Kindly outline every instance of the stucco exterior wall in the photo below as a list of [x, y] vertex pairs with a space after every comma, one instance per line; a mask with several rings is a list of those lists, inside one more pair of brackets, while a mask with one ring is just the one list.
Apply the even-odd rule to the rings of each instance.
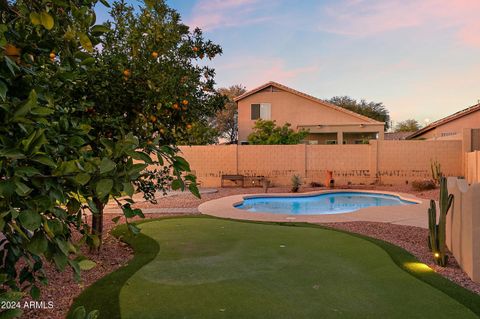
[[378, 176], [382, 182], [395, 184], [399, 181], [408, 181], [426, 179], [431, 178], [431, 161], [436, 160], [440, 163], [442, 172], [449, 176], [463, 176], [462, 166], [463, 154], [461, 141], [375, 141], [378, 145]]
[[324, 183], [327, 169], [333, 171], [333, 176], [337, 184], [358, 183], [368, 184], [375, 182], [394, 184], [403, 184], [414, 180], [431, 178], [430, 165], [432, 160], [438, 160], [444, 173], [449, 176], [463, 176], [463, 154], [461, 141], [371, 141], [366, 145], [251, 145], [209, 146], [184, 146], [180, 148], [202, 185], [208, 187], [220, 187], [221, 174], [240, 174], [248, 176], [265, 176], [275, 185], [289, 186], [291, 177], [295, 174], [300, 175], [305, 183], [316, 182]]
[[[476, 111], [441, 125], [415, 138], [416, 139], [434, 139], [445, 138], [458, 139], [458, 140], [462, 139], [462, 129], [467, 128], [480, 128], [480, 111]], [[442, 136], [442, 132], [444, 135], [449, 134], [446, 136]], [[455, 135], [451, 134], [453, 133], [458, 133]]]
[[446, 230], [446, 243], [448, 247], [461, 267], [473, 281], [480, 282], [480, 184], [473, 184], [469, 186], [466, 180], [462, 180], [454, 178], [448, 178], [448, 192], [454, 195], [454, 200], [451, 209], [447, 215]]
[[275, 120], [278, 126], [287, 123], [292, 124], [292, 129], [297, 129], [297, 126], [314, 125], [323, 124], [327, 125], [337, 124], [359, 124], [366, 123], [366, 121], [355, 116], [335, 110], [330, 107], [300, 96], [285, 91], [275, 90], [272, 92], [268, 90], [263, 90], [238, 101], [238, 125], [239, 129], [238, 136], [239, 141], [246, 141], [248, 136], [252, 131], [255, 120], [251, 120], [251, 104], [264, 103], [271, 103], [271, 120]]

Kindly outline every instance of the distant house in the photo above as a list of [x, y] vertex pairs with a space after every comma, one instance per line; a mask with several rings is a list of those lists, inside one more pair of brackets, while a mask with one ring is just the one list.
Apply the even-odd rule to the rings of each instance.
[[425, 139], [429, 140], [446, 139], [462, 139], [462, 129], [467, 128], [480, 128], [480, 103], [455, 113], [432, 123], [408, 136], [407, 139]]
[[310, 131], [305, 141], [310, 144], [359, 144], [364, 143], [371, 139], [384, 139], [384, 123], [375, 120], [329, 103], [275, 82], [269, 82], [234, 99], [238, 105], [238, 137], [239, 143], [245, 143], [257, 119], [270, 120], [275, 120], [278, 126], [289, 122], [293, 129], [306, 129]]

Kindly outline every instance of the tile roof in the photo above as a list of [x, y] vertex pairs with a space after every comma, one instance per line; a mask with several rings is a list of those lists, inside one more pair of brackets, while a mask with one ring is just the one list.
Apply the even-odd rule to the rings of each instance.
[[296, 90], [276, 82], [272, 81], [266, 83], [243, 94], [233, 99], [236, 102], [260, 91], [270, 86], [272, 86], [299, 96], [327, 106], [341, 112], [354, 116], [370, 123], [379, 124], [385, 124], [384, 122], [380, 122], [373, 119], [354, 112], [339, 106], [332, 104], [320, 99], [302, 92]]
[[480, 110], [480, 103], [477, 104], [462, 110], [436, 121], [415, 132], [407, 137], [407, 139], [411, 139], [419, 136], [439, 126], [457, 119], [477, 111]]

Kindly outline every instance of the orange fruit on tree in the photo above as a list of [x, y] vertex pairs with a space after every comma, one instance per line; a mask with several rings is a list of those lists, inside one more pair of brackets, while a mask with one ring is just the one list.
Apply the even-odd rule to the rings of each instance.
[[192, 129], [192, 124], [187, 124], [187, 126], [186, 126], [188, 130]]
[[20, 49], [15, 46], [11, 44], [6, 44], [4, 48], [5, 54], [10, 57], [19, 57], [21, 52], [21, 49]]
[[195, 46], [194, 45], [193, 50], [194, 52], [198, 52], [199, 50], [199, 48]]
[[175, 103], [174, 102], [173, 107], [175, 110], [179, 110], [180, 108], [178, 104], [179, 103]]
[[131, 71], [129, 69], [125, 69], [123, 72], [123, 74], [125, 77], [129, 77], [131, 75]]
[[154, 115], [150, 115], [150, 121], [153, 123], [157, 122], [157, 117]]
[[154, 59], [158, 58], [158, 54], [159, 56], [158, 52], [154, 51], [153, 50], [152, 54], [151, 54]]
[[49, 54], [50, 59], [55, 59], [56, 55], [53, 51]]
[[186, 106], [187, 105], [189, 104], [188, 100], [185, 100], [185, 98], [182, 102], [182, 104]]

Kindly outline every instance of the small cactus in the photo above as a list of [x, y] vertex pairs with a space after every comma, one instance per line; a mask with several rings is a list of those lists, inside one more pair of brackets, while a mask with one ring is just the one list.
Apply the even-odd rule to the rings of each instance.
[[436, 159], [435, 161], [431, 161], [431, 170], [432, 178], [435, 183], [435, 184], [439, 185], [441, 180], [443, 176], [443, 174], [441, 170], [441, 165]]
[[434, 200], [430, 200], [430, 207], [428, 211], [429, 228], [428, 245], [434, 256], [435, 263], [443, 267], [445, 267], [447, 263], [446, 248], [446, 216], [452, 204], [454, 196], [448, 193], [446, 178], [441, 176], [440, 181], [440, 188], [439, 211], [440, 209], [438, 224], [437, 223], [437, 206]]

